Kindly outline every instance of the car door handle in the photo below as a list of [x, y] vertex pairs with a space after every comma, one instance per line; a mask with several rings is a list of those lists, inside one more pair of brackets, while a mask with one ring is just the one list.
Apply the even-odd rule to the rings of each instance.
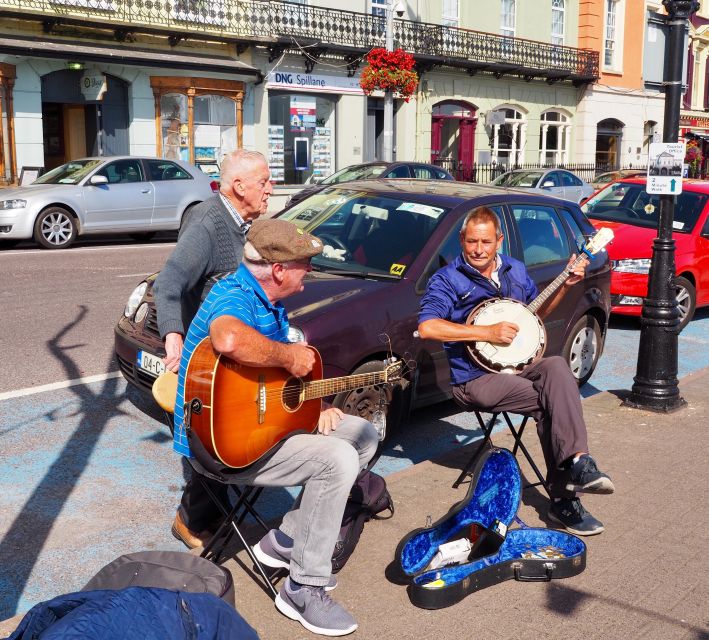
[[151, 192], [151, 190], [149, 189], [142, 189], [141, 192], [142, 193], [146, 194]]

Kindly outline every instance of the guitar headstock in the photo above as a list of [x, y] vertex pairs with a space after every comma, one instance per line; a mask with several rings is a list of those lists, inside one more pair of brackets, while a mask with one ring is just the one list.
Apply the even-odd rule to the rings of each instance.
[[602, 228], [596, 232], [593, 237], [586, 242], [583, 249], [584, 253], [595, 254], [602, 250], [602, 249], [614, 239], [614, 232], [608, 228]]
[[391, 383], [396, 382], [401, 379], [403, 372], [403, 361], [395, 358], [390, 358], [385, 360], [384, 377], [384, 383]]

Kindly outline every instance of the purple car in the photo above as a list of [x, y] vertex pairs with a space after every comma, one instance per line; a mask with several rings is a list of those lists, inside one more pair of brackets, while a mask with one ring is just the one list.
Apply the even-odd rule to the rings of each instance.
[[[365, 387], [337, 395], [334, 403], [348, 412], [369, 417], [379, 408], [386, 413], [389, 430], [406, 416], [409, 410], [447, 399], [451, 395], [447, 360], [441, 343], [415, 338], [419, 300], [431, 275], [460, 252], [458, 237], [464, 215], [475, 206], [488, 205], [501, 216], [504, 234], [503, 252], [525, 261], [540, 290], [560, 274], [572, 253], [595, 230], [574, 202], [498, 188], [449, 181], [373, 180], [326, 188], [278, 214], [321, 238], [326, 248], [314, 261], [304, 291], [285, 299], [293, 340], [304, 340], [318, 348], [323, 358], [325, 378], [381, 370], [383, 360], [392, 354], [410, 364], [407, 381], [392, 388]], [[603, 252], [593, 257], [583, 284], [572, 288], [546, 321], [548, 355], [563, 354], [580, 384], [589, 380], [604, 346], [610, 307], [609, 291], [610, 273], [607, 255]], [[135, 289], [117, 326], [115, 346], [119, 365], [128, 382], [148, 392], [162, 365], [163, 347], [157, 332], [151, 277]]]

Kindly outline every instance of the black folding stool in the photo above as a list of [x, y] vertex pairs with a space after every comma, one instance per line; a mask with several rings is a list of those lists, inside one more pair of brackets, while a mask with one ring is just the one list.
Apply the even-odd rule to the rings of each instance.
[[[199, 439], [192, 431], [189, 424], [191, 412], [190, 403], [185, 403], [185, 425], [188, 441], [193, 458], [185, 458], [191, 467], [193, 475], [200, 483], [212, 502], [222, 514], [223, 518], [217, 530], [205, 546], [200, 555], [218, 565], [226, 549], [235, 534], [246, 551], [264, 582], [265, 589], [271, 598], [275, 599], [277, 592], [274, 585], [274, 578], [278, 577], [280, 571], [265, 567], [256, 557], [240, 528], [246, 516], [251, 515], [264, 532], [269, 532], [269, 527], [258, 513], [254, 506], [264, 488], [241, 483], [232, 469], [222, 465], [209, 454]], [[174, 431], [173, 414], [177, 383], [176, 376], [172, 374], [162, 374], [153, 385], [153, 395], [159, 405], [163, 410], [171, 432]], [[236, 495], [236, 501], [233, 506], [225, 503], [214, 492], [207, 479], [229, 486]], [[162, 377], [170, 375], [174, 378]]]
[[523, 413], [523, 421], [516, 429], [508, 413], [504, 411], [493, 412], [486, 424], [479, 410], [473, 410], [484, 436], [482, 443], [471, 457], [451, 487], [456, 488], [468, 477], [486, 446], [491, 445], [492, 432], [499, 416], [502, 416], [515, 441], [512, 453], [516, 457], [518, 449], [522, 451], [539, 481], [526, 484], [524, 488], [540, 486], [549, 494], [548, 488], [545, 479], [522, 440], [523, 433], [528, 422], [532, 416]]

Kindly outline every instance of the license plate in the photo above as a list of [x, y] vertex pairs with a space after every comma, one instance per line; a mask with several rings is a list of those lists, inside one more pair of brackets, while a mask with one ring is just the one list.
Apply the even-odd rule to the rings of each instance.
[[153, 354], [140, 350], [137, 355], [137, 363], [139, 368], [152, 374], [157, 377], [165, 371], [165, 366], [161, 358]]

